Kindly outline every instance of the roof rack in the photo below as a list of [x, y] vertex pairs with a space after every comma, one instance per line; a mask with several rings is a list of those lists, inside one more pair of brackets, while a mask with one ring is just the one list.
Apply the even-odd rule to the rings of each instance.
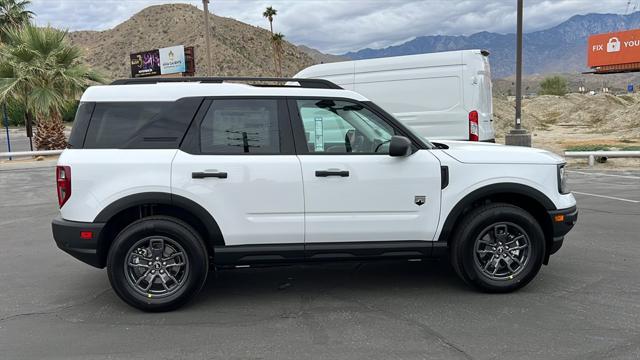
[[[148, 78], [139, 78], [119, 79], [112, 82], [111, 85], [153, 84], [160, 83], [187, 82], [212, 83], [235, 82], [241, 82], [252, 83], [256, 82], [281, 83], [286, 83], [279, 85], [257, 84], [249, 84], [255, 86], [266, 86], [293, 87], [312, 88], [335, 89], [342, 89], [341, 87], [330, 81], [322, 79], [288, 78], [268, 77], [184, 77], [172, 78], [150, 77]], [[300, 86], [291, 85], [287, 85], [286, 82], [296, 82]]]

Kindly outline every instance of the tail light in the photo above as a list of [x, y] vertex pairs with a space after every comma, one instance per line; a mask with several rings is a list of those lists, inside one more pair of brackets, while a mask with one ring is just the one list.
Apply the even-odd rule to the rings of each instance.
[[61, 208], [71, 196], [71, 171], [69, 166], [56, 166], [56, 184], [59, 207]]
[[474, 111], [469, 112], [469, 140], [472, 141], [479, 141], [479, 116], [477, 110], [472, 110]]

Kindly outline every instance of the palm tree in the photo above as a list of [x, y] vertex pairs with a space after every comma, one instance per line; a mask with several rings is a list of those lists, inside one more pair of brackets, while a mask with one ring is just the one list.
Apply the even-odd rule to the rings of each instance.
[[28, 0], [0, 0], [0, 40], [4, 42], [5, 40], [5, 31], [10, 28], [14, 28], [22, 26], [28, 23], [34, 14], [33, 12], [24, 9], [32, 2]]
[[273, 55], [274, 67], [274, 71], [277, 77], [278, 71], [277, 51], [274, 40], [273, 23], [273, 19], [277, 14], [277, 10], [275, 9], [271, 6], [268, 6], [263, 13], [263, 17], [267, 18], [269, 22], [271, 35]]
[[275, 50], [275, 55], [277, 70], [277, 76], [282, 76], [282, 60], [283, 50], [284, 38], [285, 36], [281, 33], [277, 33], [272, 35], [272, 38], [273, 46]]
[[0, 46], [0, 102], [12, 100], [21, 104], [25, 110], [27, 126], [30, 126], [35, 116], [36, 124], [36, 148], [41, 149], [60, 149], [66, 147], [66, 141], [61, 113], [69, 103], [74, 101], [91, 82], [103, 82], [102, 77], [81, 62], [81, 53], [79, 48], [69, 44], [66, 40], [67, 32], [48, 27], [38, 28], [30, 23], [19, 28], [9, 28], [6, 32], [6, 43]]
[[268, 6], [263, 13], [263, 17], [267, 18], [269, 22], [270, 26], [270, 30], [272, 35], [273, 35], [273, 24], [272, 26], [273, 21], [273, 17], [277, 15], [277, 10], [275, 9], [271, 6]]

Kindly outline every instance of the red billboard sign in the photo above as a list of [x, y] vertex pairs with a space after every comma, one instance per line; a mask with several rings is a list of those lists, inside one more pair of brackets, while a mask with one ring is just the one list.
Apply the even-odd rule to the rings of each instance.
[[591, 35], [588, 40], [587, 56], [588, 67], [592, 68], [610, 65], [618, 65], [636, 63], [640, 63], [640, 29], [610, 33]]

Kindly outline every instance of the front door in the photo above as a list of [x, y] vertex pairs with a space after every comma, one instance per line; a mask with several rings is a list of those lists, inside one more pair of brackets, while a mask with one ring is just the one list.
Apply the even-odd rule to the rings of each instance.
[[389, 157], [388, 152], [389, 141], [393, 135], [403, 135], [401, 131], [388, 120], [362, 104], [345, 100], [319, 99], [294, 99], [288, 103], [297, 134], [296, 145], [302, 169], [305, 205], [305, 244], [344, 242], [373, 242], [415, 240], [430, 241], [434, 239], [439, 218], [441, 182], [440, 177], [440, 162], [427, 150], [416, 150], [412, 155], [405, 157]]

